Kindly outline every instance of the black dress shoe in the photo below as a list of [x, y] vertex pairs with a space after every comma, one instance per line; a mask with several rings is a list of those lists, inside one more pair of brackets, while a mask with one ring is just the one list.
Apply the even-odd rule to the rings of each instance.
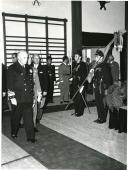
[[76, 112], [75, 116], [78, 117], [82, 116], [84, 114], [77, 114]]
[[34, 132], [38, 132], [40, 131], [36, 128], [34, 128]]
[[65, 101], [63, 102], [69, 103], [69, 101]]
[[106, 122], [107, 121], [101, 120], [100, 119], [95, 123], [102, 124]]
[[77, 113], [72, 113], [71, 116], [75, 115]]
[[11, 134], [11, 136], [13, 139], [17, 138], [17, 135], [13, 134]]
[[97, 118], [99, 119], [94, 120], [95, 124], [96, 123], [101, 119]]
[[27, 143], [28, 142], [34, 143], [38, 141], [35, 139], [27, 139]]

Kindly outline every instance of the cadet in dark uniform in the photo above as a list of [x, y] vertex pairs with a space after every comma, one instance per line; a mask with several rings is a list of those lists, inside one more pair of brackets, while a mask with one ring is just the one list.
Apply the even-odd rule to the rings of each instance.
[[49, 103], [53, 103], [53, 97], [54, 85], [54, 81], [56, 81], [55, 74], [55, 67], [56, 66], [52, 65], [52, 60], [51, 56], [48, 56], [47, 59], [47, 65], [44, 66], [46, 71], [47, 71], [48, 82], [47, 91], [46, 101], [45, 106]]
[[99, 64], [95, 67], [94, 72], [94, 78], [93, 83], [95, 95], [96, 104], [97, 108], [98, 115], [98, 119], [93, 122], [99, 123], [103, 123], [106, 122], [107, 114], [108, 110], [109, 109], [104, 106], [103, 99], [106, 93], [109, 86], [112, 85], [112, 77], [110, 67], [108, 63], [102, 62], [103, 60], [104, 55], [102, 51], [101, 50], [97, 50], [95, 56], [96, 54], [96, 62]]
[[[78, 89], [81, 85], [85, 79], [87, 75], [87, 70], [86, 63], [82, 62], [81, 60], [82, 56], [81, 51], [79, 51], [75, 54], [75, 58], [74, 58], [76, 63], [75, 68], [73, 70], [73, 80], [72, 85], [73, 83], [73, 87], [74, 95]], [[85, 106], [84, 99], [85, 101], [85, 95], [86, 83], [85, 83], [78, 92], [74, 99], [75, 116], [77, 116], [78, 117], [83, 115]]]
[[23, 116], [23, 118], [26, 134], [28, 143], [29, 141], [33, 143], [36, 141], [35, 136], [34, 130], [33, 115], [32, 107], [33, 103], [33, 73], [32, 68], [28, 65], [26, 65], [28, 57], [27, 53], [25, 51], [21, 51], [20, 53], [19, 51], [17, 58], [19, 60], [10, 66], [9, 67], [7, 73], [7, 81], [8, 95], [11, 101], [12, 106], [11, 123], [11, 136], [16, 139], [19, 128], [19, 123], [22, 116]]

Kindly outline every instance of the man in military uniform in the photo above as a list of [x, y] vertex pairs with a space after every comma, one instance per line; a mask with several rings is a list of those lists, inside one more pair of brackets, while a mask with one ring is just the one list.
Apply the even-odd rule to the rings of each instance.
[[12, 138], [16, 138], [19, 128], [19, 123], [22, 116], [23, 116], [23, 118], [26, 134], [28, 143], [29, 142], [35, 143], [36, 142], [34, 130], [33, 117], [32, 104], [33, 106], [33, 73], [32, 69], [29, 65], [25, 64], [27, 63], [28, 55], [26, 52], [27, 51], [19, 51], [17, 58], [19, 60], [10, 66], [9, 67], [7, 73], [7, 83], [8, 95], [11, 101], [12, 106], [11, 121], [11, 134]]
[[72, 72], [73, 76], [73, 89], [75, 95], [76, 91], [78, 91], [78, 92], [75, 97], [74, 99], [74, 103], [75, 111], [74, 115], [78, 117], [83, 115], [85, 106], [85, 94], [86, 86], [87, 86], [85, 82], [83, 85], [84, 80], [86, 79], [87, 73], [87, 68], [86, 63], [85, 63], [81, 61], [82, 57], [82, 52], [80, 50], [75, 53], [75, 59], [74, 57], [76, 64], [74, 69], [73, 70], [73, 74]]
[[48, 56], [47, 59], [47, 65], [44, 66], [47, 73], [48, 82], [47, 89], [47, 94], [46, 99], [45, 106], [49, 103], [53, 103], [53, 97], [54, 85], [54, 81], [56, 81], [55, 72], [55, 67], [56, 66], [52, 65], [52, 60], [51, 56]]
[[94, 75], [93, 84], [95, 95], [96, 104], [97, 108], [98, 115], [98, 119], [97, 119], [93, 122], [100, 123], [100, 124], [106, 122], [107, 115], [108, 109], [108, 108], [104, 106], [103, 99], [106, 94], [107, 94], [107, 90], [108, 88], [112, 83], [112, 77], [110, 68], [108, 63], [103, 62], [104, 55], [102, 51], [101, 50], [97, 50], [95, 54], [96, 58], [97, 65], [94, 70]]
[[70, 66], [68, 65], [69, 61], [68, 57], [66, 56], [63, 57], [63, 62], [59, 67], [59, 82], [60, 80], [59, 87], [61, 92], [60, 101], [61, 103], [65, 102], [69, 102], [69, 85], [70, 71]]

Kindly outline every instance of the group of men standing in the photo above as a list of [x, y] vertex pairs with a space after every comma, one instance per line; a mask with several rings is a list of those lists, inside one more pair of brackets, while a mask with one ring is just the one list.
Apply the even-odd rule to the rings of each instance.
[[[40, 122], [43, 113], [43, 109], [49, 102], [52, 103], [53, 101], [53, 97], [54, 81], [56, 81], [55, 72], [55, 66], [51, 64], [52, 60], [51, 56], [47, 56], [47, 65], [41, 65], [40, 57], [36, 54], [31, 57], [31, 63], [27, 64], [28, 60], [28, 55], [26, 51], [20, 51], [17, 55], [17, 59], [12, 65], [8, 67], [7, 72], [7, 82], [8, 96], [11, 103], [12, 108], [11, 121], [11, 137], [16, 138], [18, 133], [19, 127], [19, 122], [23, 116], [23, 120], [27, 138], [27, 141], [34, 143], [36, 142], [35, 134], [38, 130], [35, 125]], [[68, 103], [70, 99], [70, 94], [69, 96], [70, 88], [69, 90], [70, 83], [72, 83], [73, 93], [74, 97], [73, 97], [75, 113], [73, 114], [77, 117], [84, 115], [84, 108], [87, 107], [86, 93], [88, 84], [93, 80], [93, 86], [94, 90], [97, 109], [98, 117], [94, 122], [98, 123], [102, 123], [106, 122], [107, 113], [108, 109], [104, 106], [103, 99], [107, 92], [108, 87], [119, 79], [119, 68], [118, 64], [113, 63], [114, 59], [112, 55], [110, 55], [108, 62], [103, 62], [104, 58], [104, 54], [101, 50], [97, 50], [95, 56], [95, 64], [90, 68], [87, 63], [82, 61], [82, 51], [77, 51], [74, 56], [75, 64], [71, 74], [71, 68], [69, 64], [69, 58], [66, 56], [63, 57], [63, 61], [59, 68], [58, 72], [59, 76], [59, 86], [61, 93], [60, 99], [60, 103], [64, 102]], [[91, 73], [92, 77], [88, 78], [89, 73]], [[116, 71], [114, 69], [116, 66]]]
[[[97, 50], [95, 54], [95, 61], [92, 65], [87, 62], [83, 62], [82, 59], [82, 53], [79, 49], [75, 54], [74, 57], [74, 66], [71, 75], [70, 66], [68, 65], [69, 59], [65, 56], [63, 59], [63, 63], [60, 65], [59, 70], [59, 74], [60, 82], [59, 86], [61, 90], [61, 104], [69, 99], [69, 86], [71, 78], [72, 76], [72, 86], [74, 106], [75, 112], [72, 114], [78, 117], [83, 115], [85, 107], [89, 107], [87, 105], [86, 93], [87, 95], [88, 87], [93, 84], [93, 91], [94, 91], [97, 110], [98, 117], [94, 122], [101, 124], [105, 122], [106, 122], [107, 115], [108, 111], [108, 107], [104, 105], [104, 98], [107, 93], [108, 88], [113, 84], [118, 82], [119, 80], [119, 65], [118, 63], [114, 61], [114, 58], [112, 54], [109, 54], [108, 58], [106, 63], [104, 54], [101, 50]], [[91, 76], [91, 80], [89, 75], [94, 75], [92, 76]]]
[[12, 138], [16, 138], [18, 133], [20, 120], [23, 118], [24, 125], [28, 142], [31, 141], [29, 142], [35, 143], [36, 141], [35, 136], [35, 132], [37, 132], [36, 124], [41, 120], [43, 112], [43, 109], [42, 111], [44, 105], [46, 106], [49, 102], [53, 102], [53, 93], [55, 77], [55, 67], [51, 65], [52, 60], [51, 56], [48, 56], [47, 61], [47, 65], [41, 65], [40, 58], [37, 54], [33, 55], [31, 59], [31, 63], [28, 64], [29, 57], [26, 51], [21, 51], [16, 55], [18, 56], [12, 55], [16, 58], [15, 59], [14, 63], [8, 67], [6, 76], [7, 78], [7, 85], [8, 97], [11, 103], [11, 134]]

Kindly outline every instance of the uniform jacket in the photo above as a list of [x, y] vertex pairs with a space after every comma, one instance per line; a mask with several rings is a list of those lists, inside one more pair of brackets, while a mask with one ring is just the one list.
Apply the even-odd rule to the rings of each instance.
[[55, 80], [56, 82], [55, 71], [55, 66], [53, 65], [48, 66], [50, 65], [44, 65], [44, 67], [47, 73], [48, 79], [49, 82], [50, 80], [53, 84]]
[[67, 81], [70, 77], [70, 66], [69, 65], [65, 65], [63, 62], [59, 67], [59, 79], [62, 80], [66, 80], [67, 78]]
[[101, 87], [101, 83], [103, 85], [104, 89], [108, 89], [109, 86], [112, 85], [112, 78], [111, 71], [110, 67], [108, 63], [101, 63], [99, 64], [98, 64], [94, 71], [94, 86], [99, 88], [100, 85]]
[[[81, 85], [86, 78], [87, 76], [87, 72], [88, 72], [86, 63], [82, 62], [78, 63], [80, 64], [77, 64], [73, 70], [73, 82], [74, 86], [78, 86], [76, 87], [80, 86], [81, 86]], [[86, 84], [85, 82], [84, 86]]]
[[113, 82], [116, 81], [120, 80], [119, 79], [119, 64], [116, 62], [114, 61], [111, 63], [110, 64], [111, 71]]
[[33, 72], [31, 66], [27, 65], [25, 65], [25, 68], [22, 67], [19, 62], [17, 62], [8, 67], [7, 74], [7, 89], [12, 91], [15, 92], [15, 97], [18, 103], [32, 103], [33, 101], [33, 84], [34, 86], [33, 79]]

